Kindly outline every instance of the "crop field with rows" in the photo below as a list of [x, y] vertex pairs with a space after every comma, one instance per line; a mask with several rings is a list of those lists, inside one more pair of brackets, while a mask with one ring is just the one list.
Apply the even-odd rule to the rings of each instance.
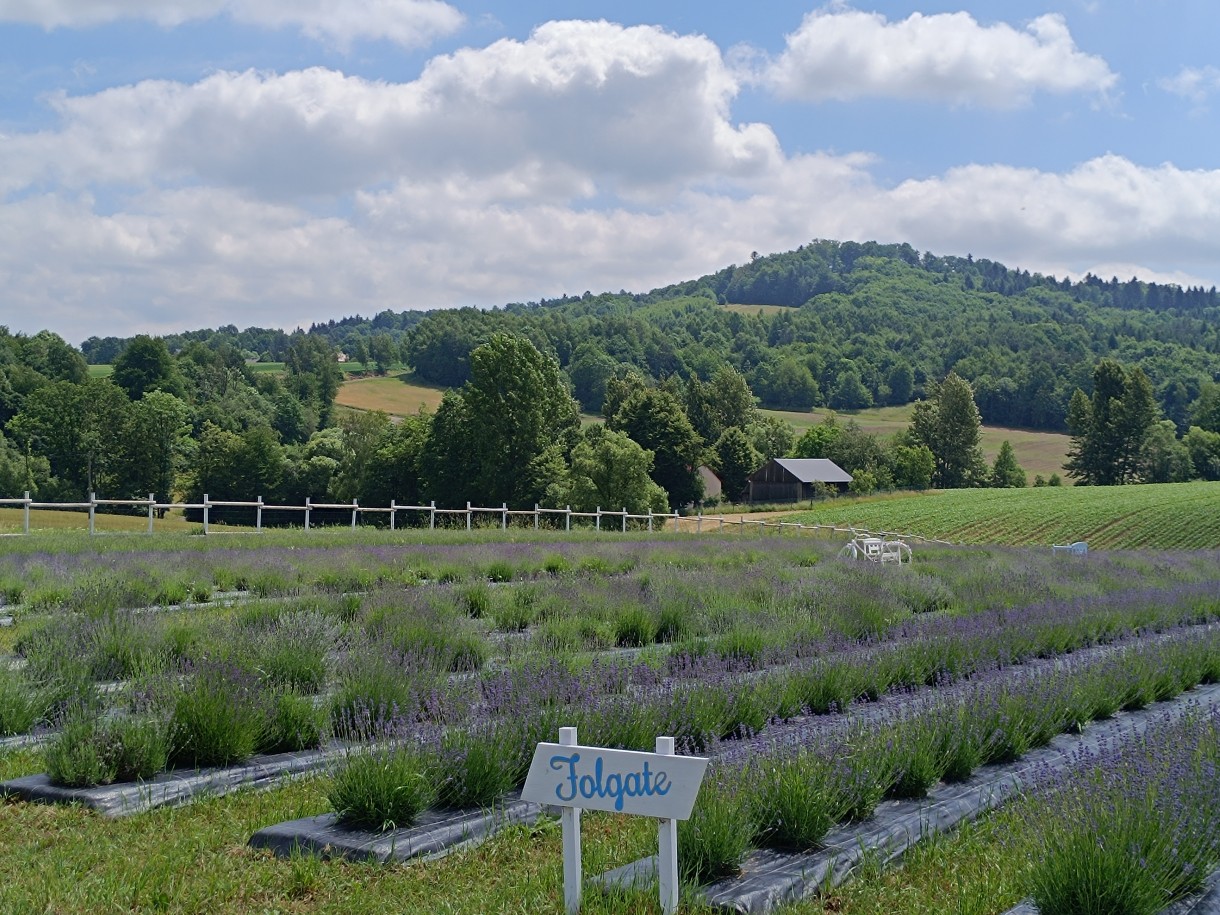
[[1220, 549], [1220, 482], [1196, 482], [1179, 484], [1135, 485], [1116, 487], [1045, 487], [1022, 489], [951, 490], [854, 500], [831, 500], [794, 514], [789, 520], [855, 526], [868, 530], [901, 532], [956, 542], [1045, 545], [1087, 541], [1091, 549]]
[[[975, 792], [1032, 762], [1022, 797], [943, 838], [922, 842], [899, 872], [866, 855], [847, 885], [807, 886], [784, 911], [942, 912], [947, 880], [962, 911], [1000, 913], [1029, 895], [1048, 907], [1079, 854], [1067, 825], [1105, 812], [1083, 785], [1098, 777], [1111, 786], [1109, 809], [1128, 808], [1123, 792], [1181, 798], [1191, 817], [1138, 821], [1146, 834], [1173, 835], [1189, 873], [1159, 861], [1149, 911], [1195, 891], [1220, 861], [1220, 804], [1214, 775], [1220, 725], [1220, 552], [1094, 551], [1082, 558], [1002, 546], [916, 547], [914, 563], [895, 568], [836, 559], [841, 540], [763, 532], [746, 534], [320, 531], [225, 538], [35, 535], [10, 541], [0, 559], [0, 841], [5, 851], [0, 912], [562, 912], [559, 830], [537, 811], [495, 821], [485, 844], [433, 861], [345, 861], [336, 849], [389, 838], [400, 858], [417, 830], [512, 805], [536, 745], [575, 725], [584, 744], [650, 751], [658, 734], [676, 737], [679, 751], [712, 760], [691, 819], [679, 827], [684, 912], [718, 911], [760, 860], [802, 862], [840, 840]], [[611, 814], [586, 815], [585, 870], [590, 878], [655, 853], [655, 824]], [[332, 855], [315, 857], [306, 833], [282, 858], [249, 843], [257, 832], [324, 821]], [[589, 884], [586, 912], [659, 912], [655, 886], [601, 891]], [[1038, 864], [1045, 844], [1059, 848], [1059, 872]], [[1093, 750], [1056, 749], [1110, 729]], [[1004, 841], [1003, 866], [983, 868]]]

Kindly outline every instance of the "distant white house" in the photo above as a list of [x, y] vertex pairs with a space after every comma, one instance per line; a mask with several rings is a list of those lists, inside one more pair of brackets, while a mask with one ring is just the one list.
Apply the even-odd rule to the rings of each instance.
[[793, 502], [811, 500], [815, 495], [815, 484], [822, 484], [842, 491], [846, 489], [853, 479], [852, 475], [841, 468], [831, 460], [822, 458], [777, 458], [769, 461], [749, 476], [747, 484], [747, 501], [752, 502]]

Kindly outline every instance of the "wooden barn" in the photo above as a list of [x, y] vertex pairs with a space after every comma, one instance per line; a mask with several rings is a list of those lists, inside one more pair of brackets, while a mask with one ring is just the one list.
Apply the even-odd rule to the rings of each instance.
[[769, 461], [748, 477], [747, 490], [748, 502], [796, 502], [814, 499], [816, 483], [820, 483], [844, 492], [852, 481], [852, 476], [829, 459], [797, 458], [777, 458]]

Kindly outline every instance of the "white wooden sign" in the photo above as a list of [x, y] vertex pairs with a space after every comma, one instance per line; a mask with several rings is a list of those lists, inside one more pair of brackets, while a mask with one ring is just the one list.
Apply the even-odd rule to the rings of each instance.
[[560, 743], [542, 743], [537, 746], [522, 793], [523, 800], [562, 807], [565, 896], [566, 910], [573, 914], [579, 910], [581, 893], [580, 809], [592, 809], [660, 818], [658, 868], [662, 911], [668, 915], [676, 911], [678, 899], [677, 820], [688, 819], [708, 764], [708, 759], [674, 755], [673, 737], [657, 737], [657, 753], [651, 753], [579, 746], [575, 728], [560, 728]]
[[576, 807], [678, 820], [688, 819], [708, 763], [704, 758], [545, 743], [537, 745], [522, 794], [525, 800], [551, 805]]

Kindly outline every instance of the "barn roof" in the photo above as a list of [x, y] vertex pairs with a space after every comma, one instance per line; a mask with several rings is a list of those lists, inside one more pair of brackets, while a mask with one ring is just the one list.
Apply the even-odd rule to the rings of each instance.
[[851, 474], [845, 471], [831, 460], [822, 458], [779, 458], [774, 461], [802, 483], [821, 482], [835, 484], [847, 484], [852, 482], [853, 478]]

